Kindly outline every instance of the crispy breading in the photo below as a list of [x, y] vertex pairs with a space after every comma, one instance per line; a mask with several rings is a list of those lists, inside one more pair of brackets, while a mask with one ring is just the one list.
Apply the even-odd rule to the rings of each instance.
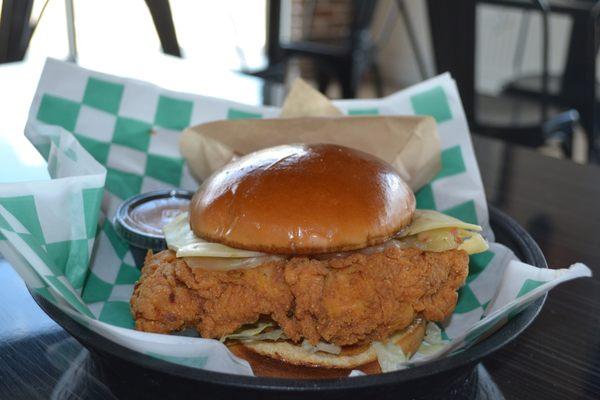
[[301, 257], [266, 263], [251, 269], [227, 271], [212, 271], [190, 267], [169, 250], [148, 256], [131, 300], [131, 306], [138, 330], [166, 333], [194, 326], [203, 337], [216, 338], [231, 333], [243, 325], [256, 322], [260, 318], [266, 316], [276, 321], [290, 339], [296, 342], [307, 339], [312, 343], [323, 341], [340, 345], [348, 345], [376, 340], [384, 340], [394, 332], [408, 326], [419, 313], [430, 321], [441, 321], [451, 314], [457, 302], [457, 289], [464, 284], [468, 270], [468, 255], [463, 251], [453, 250], [437, 253], [408, 249], [389, 248], [382, 252], [369, 255], [355, 254], [342, 258], [322, 261]]

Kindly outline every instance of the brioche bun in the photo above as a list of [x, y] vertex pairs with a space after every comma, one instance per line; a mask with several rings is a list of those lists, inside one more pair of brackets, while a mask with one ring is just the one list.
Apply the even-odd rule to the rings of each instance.
[[342, 146], [327, 144], [300, 144], [278, 146], [251, 153], [223, 167], [206, 180], [194, 196], [190, 205], [190, 227], [199, 238], [237, 248], [286, 255], [318, 254], [359, 249], [384, 242], [411, 222], [415, 208], [415, 195], [391, 165], [369, 154]]

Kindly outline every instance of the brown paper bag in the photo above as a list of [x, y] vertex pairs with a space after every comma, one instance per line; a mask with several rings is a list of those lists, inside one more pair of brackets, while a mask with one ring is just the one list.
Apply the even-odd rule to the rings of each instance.
[[[434, 119], [430, 117], [408, 116], [321, 116], [341, 114], [324, 96], [303, 82], [296, 82], [284, 104], [282, 115], [290, 118], [254, 120], [219, 121], [202, 124], [188, 129], [181, 135], [180, 150], [187, 162], [194, 177], [200, 181], [204, 180], [215, 170], [223, 166], [237, 155], [242, 155], [271, 146], [294, 143], [329, 143], [342, 145], [364, 151], [391, 163], [415, 192], [433, 178], [440, 171], [440, 144]], [[319, 115], [302, 117], [307, 112]]]
[[343, 116], [343, 114], [339, 109], [335, 107], [327, 97], [316, 90], [309, 85], [302, 79], [296, 79], [293, 84], [283, 104], [279, 118], [285, 118], [311, 116], [315, 117], [322, 116]]

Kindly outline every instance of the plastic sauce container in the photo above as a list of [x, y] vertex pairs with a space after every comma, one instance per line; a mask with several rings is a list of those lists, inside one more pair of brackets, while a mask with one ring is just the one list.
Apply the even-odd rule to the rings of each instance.
[[117, 232], [124, 240], [128, 242], [135, 262], [138, 267], [142, 266], [148, 250], [156, 252], [166, 249], [166, 242], [161, 228], [168, 223], [176, 216], [182, 212], [188, 211], [190, 202], [193, 192], [182, 190], [160, 190], [141, 194], [131, 197], [120, 205], [116, 212], [114, 219], [114, 226]]

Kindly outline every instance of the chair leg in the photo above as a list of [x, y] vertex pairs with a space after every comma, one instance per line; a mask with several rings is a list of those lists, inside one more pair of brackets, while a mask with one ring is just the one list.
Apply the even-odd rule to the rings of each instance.
[[181, 57], [181, 53], [176, 34], [172, 15], [170, 5], [168, 0], [145, 0], [147, 6], [150, 12], [163, 49], [164, 53], [179, 57]]
[[418, 68], [422, 79], [426, 79], [428, 76], [427, 69], [425, 65], [425, 61], [417, 42], [416, 37], [415, 30], [411, 19], [408, 14], [407, 8], [404, 0], [397, 0], [396, 3], [398, 10], [400, 16], [405, 27], [408, 39], [417, 63]]
[[78, 58], [77, 43], [77, 38], [75, 22], [74, 7], [73, 0], [66, 0], [65, 4], [67, 31], [68, 47], [69, 51], [67, 60], [73, 63], [77, 63]]
[[316, 75], [317, 80], [318, 90], [325, 95], [327, 94], [327, 90], [329, 86], [330, 80], [330, 76], [327, 72], [320, 68], [317, 68], [317, 77]]
[[2, 6], [0, 13], [0, 63], [18, 61], [23, 59], [29, 45], [29, 41], [31, 34], [31, 27], [29, 23], [31, 15], [33, 0], [6, 0], [1, 2]]
[[371, 66], [371, 70], [372, 76], [375, 92], [377, 97], [383, 97], [384, 95], [382, 79], [379, 67], [377, 63], [373, 62]]
[[357, 90], [358, 85], [360, 77], [353, 71], [352, 67], [344, 66], [338, 66], [339, 76], [339, 80], [341, 85], [342, 93], [342, 98], [347, 99], [351, 99], [356, 98]]

